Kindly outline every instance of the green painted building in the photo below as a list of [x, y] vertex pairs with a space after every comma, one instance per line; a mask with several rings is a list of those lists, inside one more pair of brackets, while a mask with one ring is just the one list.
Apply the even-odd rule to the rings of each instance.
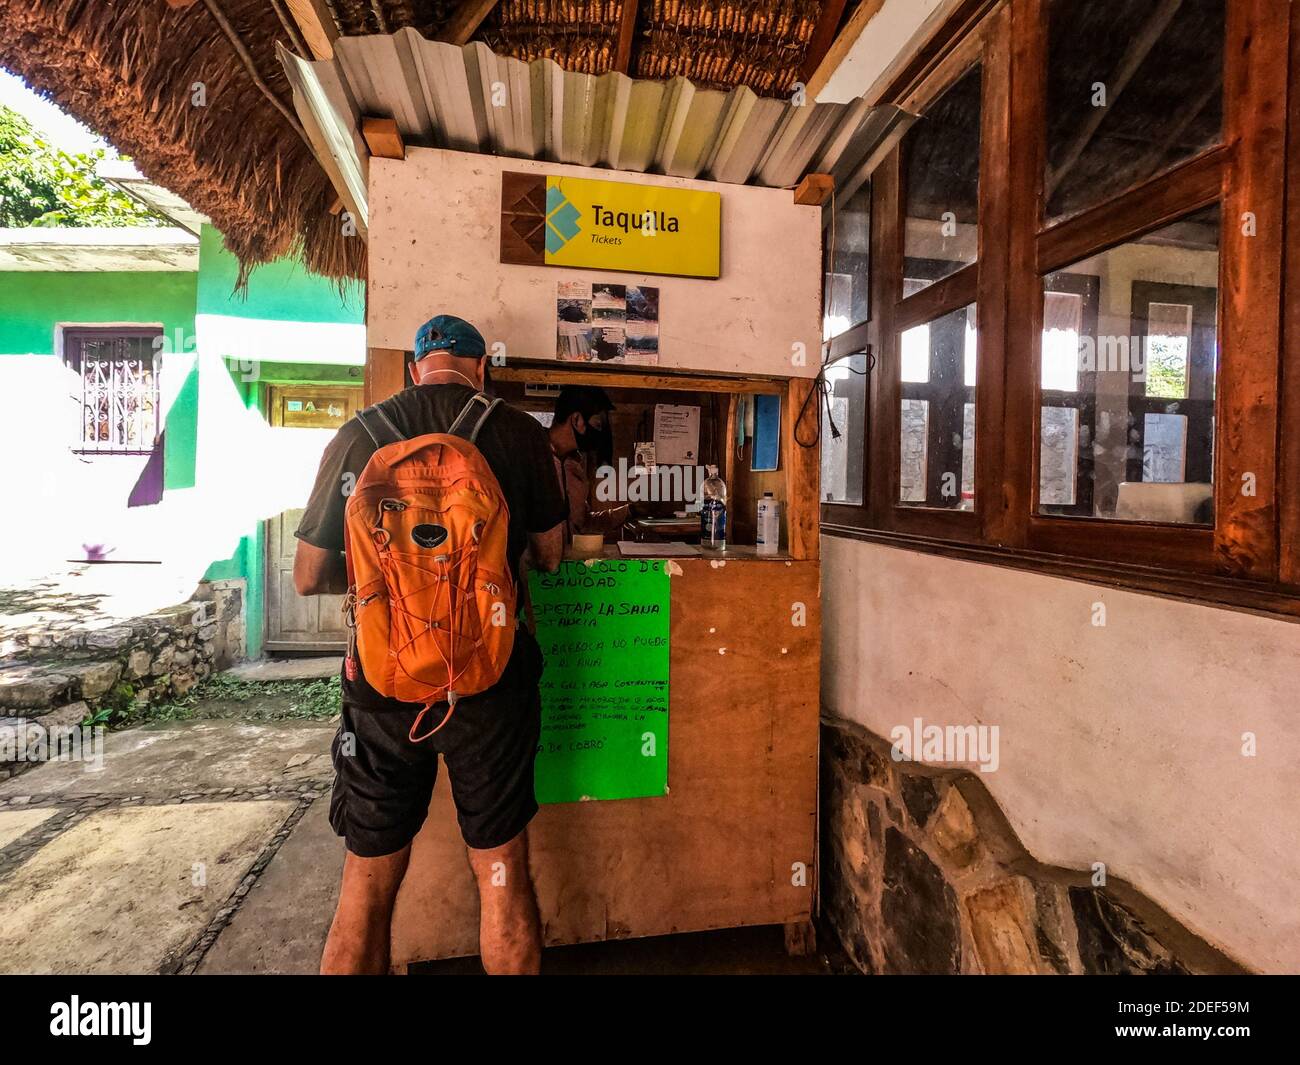
[[257, 269], [244, 290], [238, 288], [238, 264], [209, 224], [194, 234], [182, 230], [0, 230], [0, 389], [26, 398], [14, 416], [0, 423], [0, 438], [35, 462], [40, 493], [59, 509], [60, 521], [20, 531], [11, 547], [33, 572], [79, 559], [136, 566], [141, 579], [180, 589], [202, 580], [245, 582], [247, 652], [255, 658], [266, 649], [318, 649], [335, 645], [340, 637], [335, 605], [293, 596], [287, 573], [294, 525], [322, 447], [360, 402], [364, 358], [363, 290], [311, 275], [298, 262], [282, 261]]

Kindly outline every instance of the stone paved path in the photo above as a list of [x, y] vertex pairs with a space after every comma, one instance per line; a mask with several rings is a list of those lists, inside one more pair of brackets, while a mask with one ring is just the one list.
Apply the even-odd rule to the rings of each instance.
[[[204, 720], [183, 724], [154, 725], [107, 735], [102, 769], [89, 772], [77, 762], [42, 765], [0, 784], [0, 973], [315, 973], [336, 900], [344, 850], [327, 821], [332, 771], [327, 754], [335, 726], [297, 721], [255, 724], [229, 720]], [[543, 971], [561, 973], [820, 973], [849, 970], [841, 955], [787, 958], [779, 927], [548, 949]], [[420, 973], [481, 973], [475, 957], [418, 965]]]
[[[135, 973], [221, 971], [313, 972], [317, 967], [344, 853], [325, 820], [332, 770], [327, 752], [335, 726], [297, 721], [256, 725], [235, 721], [197, 721], [192, 723], [144, 727], [107, 735], [101, 768], [73, 762], [45, 764], [0, 784], [0, 973]], [[205, 966], [205, 958], [229, 927], [233, 939]], [[268, 873], [283, 846], [287, 862]], [[255, 906], [251, 918], [240, 919], [244, 906]]]

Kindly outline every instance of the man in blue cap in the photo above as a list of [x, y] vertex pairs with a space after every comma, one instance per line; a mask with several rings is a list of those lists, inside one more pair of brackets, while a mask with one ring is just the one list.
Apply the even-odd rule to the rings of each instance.
[[[528, 868], [526, 827], [537, 811], [533, 767], [540, 730], [541, 653], [534, 637], [521, 625], [502, 679], [484, 692], [462, 698], [444, 728], [413, 742], [408, 733], [423, 706], [382, 697], [358, 670], [355, 681], [343, 676], [341, 721], [334, 745], [335, 781], [329, 820], [348, 845], [340, 897], [322, 960], [322, 973], [387, 972], [392, 907], [408, 864], [411, 843], [423, 823], [434, 787], [439, 753], [448, 771], [460, 826], [480, 891], [480, 950], [488, 973], [535, 973], [540, 963], [541, 937], [536, 900]], [[567, 504], [556, 477], [547, 432], [528, 414], [501, 403], [481, 427], [475, 443], [499, 481], [509, 509], [508, 562], [516, 574], [524, 556], [534, 568], [555, 571], [562, 555]], [[480, 332], [463, 319], [441, 314], [420, 327], [408, 368], [412, 384], [372, 408], [377, 423], [389, 423], [405, 439], [445, 431], [486, 382], [486, 348]], [[347, 590], [343, 529], [348, 496], [378, 444], [356, 418], [343, 426], [325, 451], [312, 493], [296, 533], [295, 585], [300, 595], [341, 594]]]

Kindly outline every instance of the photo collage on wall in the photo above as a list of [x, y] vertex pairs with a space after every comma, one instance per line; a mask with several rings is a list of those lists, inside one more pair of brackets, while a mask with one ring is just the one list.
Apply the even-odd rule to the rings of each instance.
[[562, 361], [610, 362], [647, 365], [657, 364], [659, 357], [659, 289], [655, 287], [573, 281], [557, 283], [557, 358]]

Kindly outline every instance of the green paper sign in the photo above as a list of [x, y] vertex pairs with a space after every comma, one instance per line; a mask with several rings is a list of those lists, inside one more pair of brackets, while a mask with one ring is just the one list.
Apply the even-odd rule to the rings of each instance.
[[542, 726], [536, 765], [536, 794], [539, 804], [666, 795], [669, 691], [669, 577], [661, 560], [597, 560], [591, 563], [565, 562], [556, 574], [529, 573], [532, 607], [546, 667], [541, 680]]

